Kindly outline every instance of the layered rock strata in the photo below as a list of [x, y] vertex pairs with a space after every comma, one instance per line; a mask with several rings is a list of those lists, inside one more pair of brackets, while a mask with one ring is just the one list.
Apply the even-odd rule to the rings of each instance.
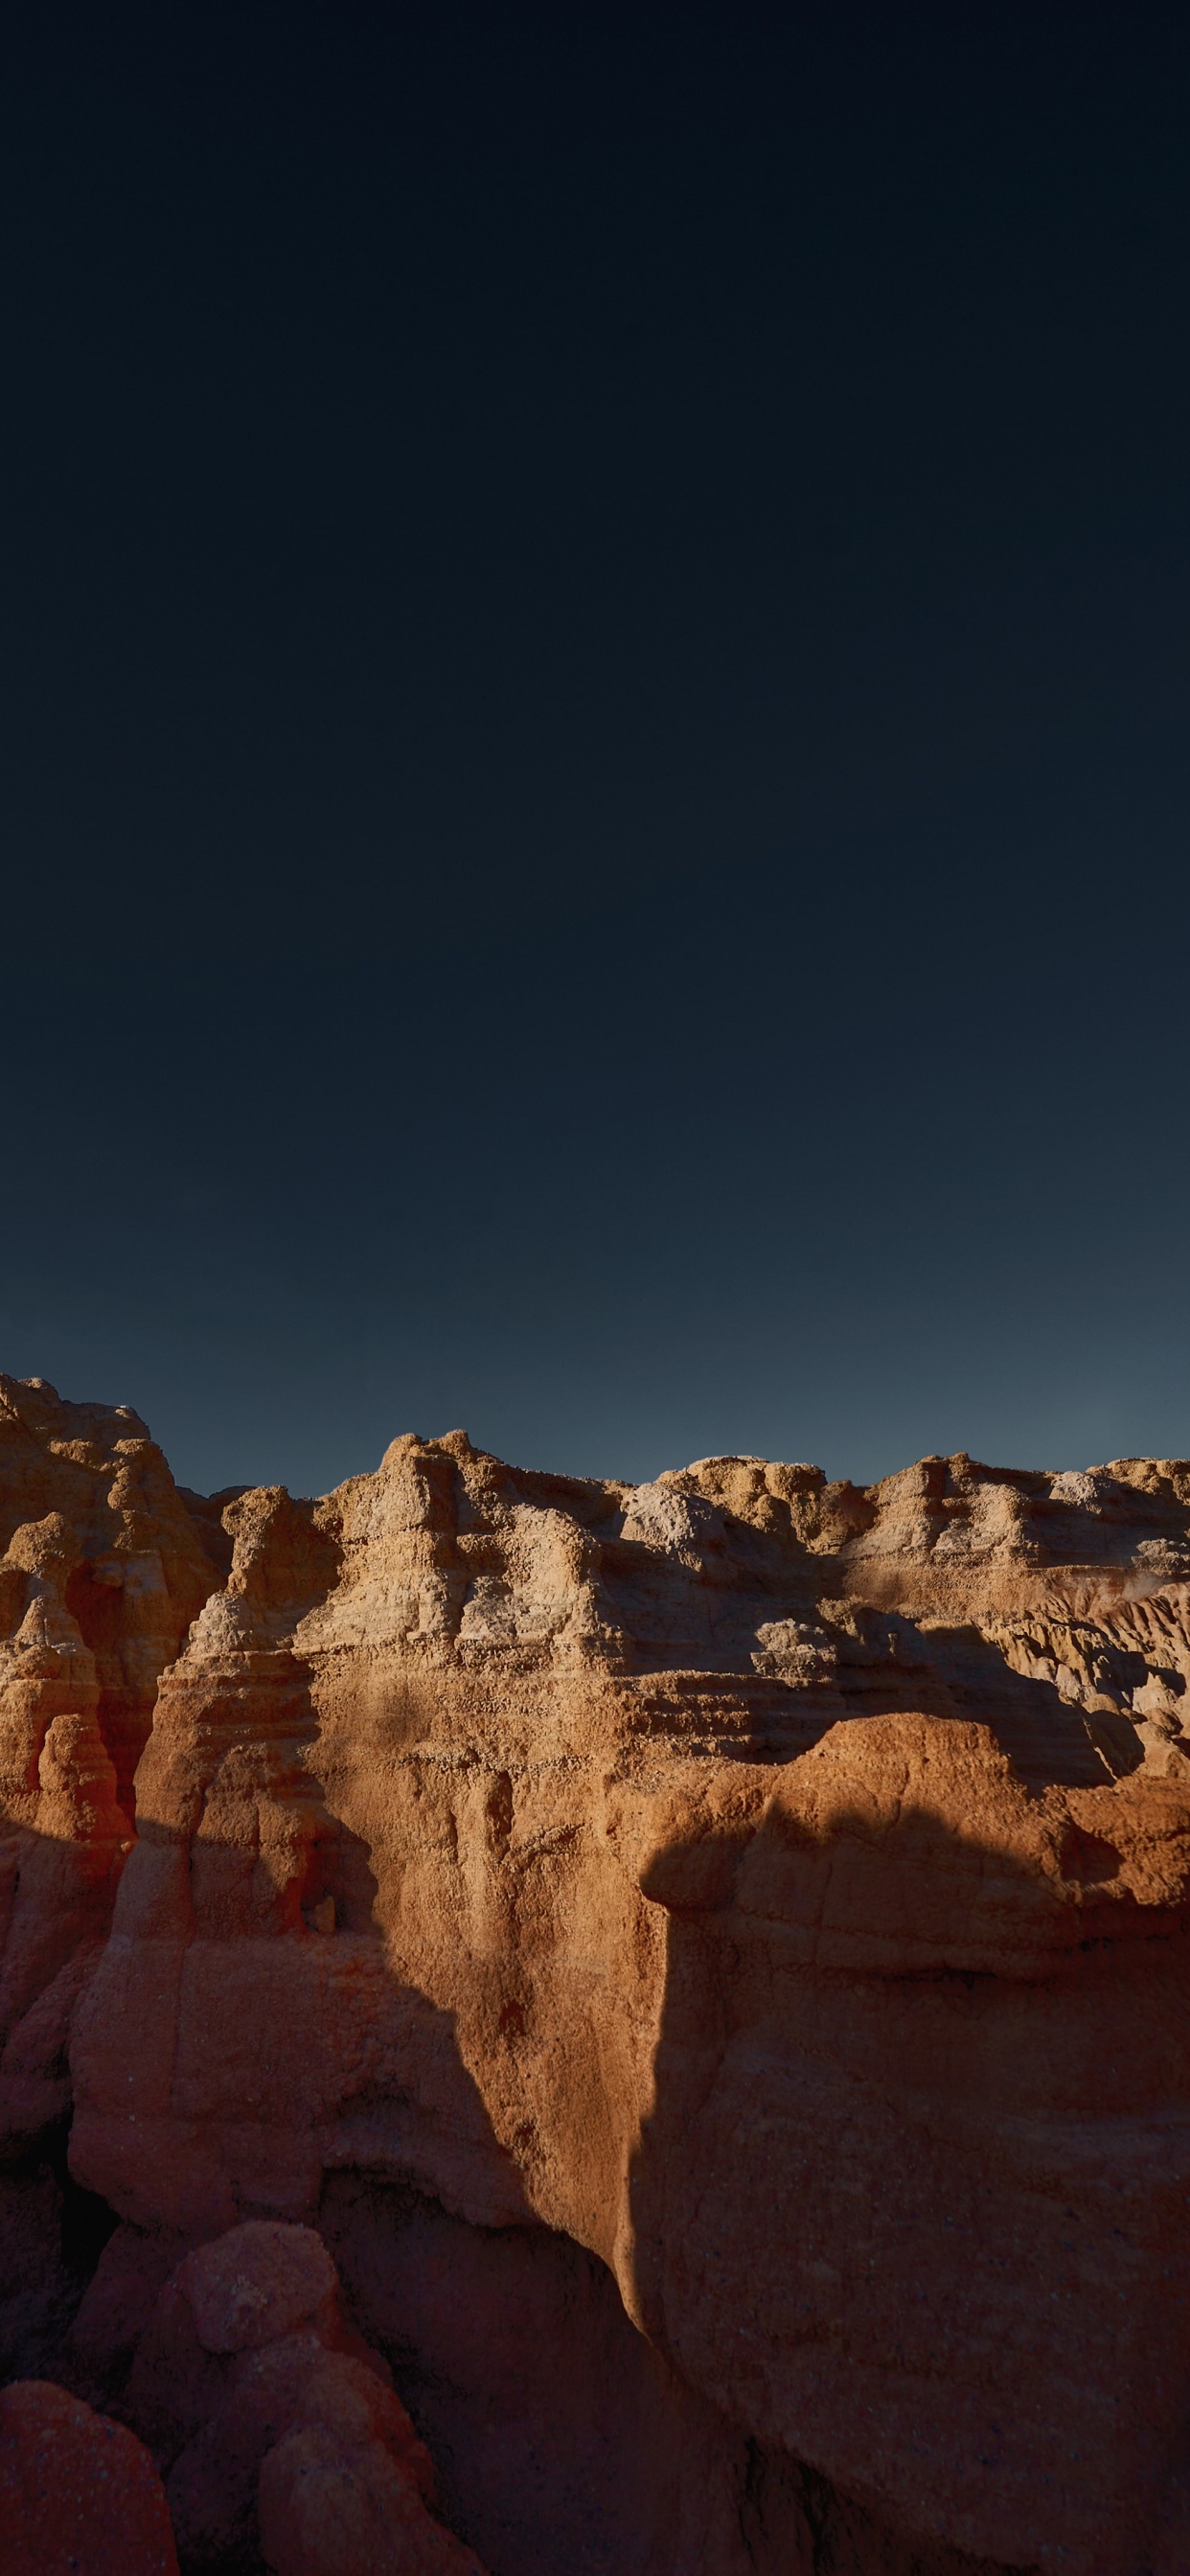
[[378, 1470], [313, 1503], [271, 1490], [184, 1497], [134, 1416], [62, 1404], [46, 1386], [0, 1381], [5, 1924], [0, 2092], [15, 2159], [10, 2187], [119, 2230], [66, 2339], [69, 2263], [37, 2307], [15, 2290], [9, 2369], [58, 2332], [56, 2371], [101, 2403], [127, 2408], [152, 2305], [179, 2259], [250, 2221], [317, 2230], [336, 2258], [356, 2319], [436, 2458], [444, 2519], [495, 2576], [587, 2568], [654, 2576], [1010, 2567], [1071, 2576], [1173, 2576], [1190, 2561], [1186, 2195], [1190, 2113], [1185, 1936], [1190, 1889], [1190, 1464], [1126, 1460], [1086, 1474], [1017, 1473], [935, 1458], [869, 1489], [829, 1483], [816, 1468], [719, 1458], [632, 1488], [512, 1470], [455, 1435], [395, 1441]]

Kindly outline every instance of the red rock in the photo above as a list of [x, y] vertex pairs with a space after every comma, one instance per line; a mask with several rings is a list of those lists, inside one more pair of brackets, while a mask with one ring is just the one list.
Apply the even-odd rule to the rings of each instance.
[[[133, 1773], [151, 1727], [158, 1678], [220, 1574], [144, 1426], [129, 1410], [63, 1403], [45, 1382], [0, 1378], [0, 2029], [0, 2130], [31, 2139], [69, 2107], [65, 2060], [68, 2020], [96, 1943], [106, 1935], [121, 1870], [133, 1840]], [[43, 2000], [59, 1978], [54, 2006]]]
[[[1190, 1902], [1190, 1466], [1129, 1459], [1077, 1477], [931, 1459], [864, 1492], [802, 1466], [712, 1459], [639, 1488], [519, 1473], [449, 1437], [395, 1442], [378, 1471], [311, 1505], [268, 1490], [230, 1501], [231, 1574], [217, 1580], [213, 1518], [176, 1497], [138, 1439], [117, 1477], [129, 1551], [156, 1512], [165, 1596], [206, 1601], [162, 1664], [136, 1783], [136, 1843], [125, 1858], [95, 1734], [120, 1781], [96, 1657], [99, 1530], [47, 1393], [17, 1389], [24, 1502], [12, 1521], [5, 1810], [21, 1876], [5, 1956], [13, 2130], [73, 2100], [72, 2171], [124, 2220], [123, 2246], [198, 2245], [248, 2225], [338, 2225], [356, 2309], [434, 2434], [447, 2512], [495, 2570], [563, 2576], [578, 2562], [621, 2576], [797, 2568], [829, 2547], [859, 2570], [997, 2563], [1062, 2576], [1145, 2576], [1181, 2546], [1183, 2386], [1190, 2368], [1184, 2199], [1190, 2048], [1183, 1953]], [[141, 2339], [129, 2396], [198, 2521], [226, 2463], [233, 2520], [265, 2457], [281, 2546], [297, 2551], [336, 2476], [331, 2433], [285, 2415], [313, 2352], [330, 2351], [315, 2310], [262, 2350], [292, 2349], [249, 2384], [253, 2352], [209, 2347], [177, 2274]], [[575, 2459], [584, 2407], [617, 2428], [579, 2482], [547, 2457], [550, 2385]], [[519, 2483], [484, 2419], [485, 2373], [521, 2443]], [[78, 2331], [116, 2334], [120, 2253]], [[93, 1435], [107, 1477], [122, 1441], [105, 1416]], [[391, 2236], [407, 2222], [410, 2262], [397, 2297]], [[577, 2316], [603, 2377], [581, 2377]]]
[[122, 2408], [150, 2442], [168, 2478], [169, 2506], [185, 2566], [251, 2563], [258, 2545], [282, 2576], [316, 2576], [344, 2566], [402, 2569], [439, 2576], [482, 2576], [478, 2561], [433, 2519], [434, 2478], [430, 2458], [393, 2391], [386, 2362], [369, 2349], [342, 2313], [336, 2268], [321, 2240], [306, 2228], [251, 2221], [187, 2257], [165, 2285], [141, 2340]]
[[178, 2565], [164, 2492], [150, 2456], [133, 2434], [46, 2381], [14, 2383], [0, 2393], [0, 2576], [177, 2576]]
[[199, 2341], [208, 2353], [225, 2354], [254, 2350], [305, 2325], [331, 2324], [338, 2307], [338, 2281], [335, 2267], [320, 2238], [312, 2230], [264, 2221], [247, 2223], [189, 2256], [175, 2276], [192, 2309]]
[[365, 2568], [377, 2576], [482, 2576], [475, 2556], [427, 2514], [395, 2463], [379, 2443], [354, 2443], [339, 2427], [320, 2420], [291, 2431], [266, 2457], [261, 2471], [259, 2512], [263, 2556], [275, 2576], [355, 2576]]
[[146, 2330], [158, 2298], [186, 2248], [184, 2242], [163, 2233], [149, 2234], [120, 2224], [105, 2245], [73, 2319], [63, 2355], [63, 2376], [78, 2393], [104, 2408], [123, 2389], [137, 2346]]

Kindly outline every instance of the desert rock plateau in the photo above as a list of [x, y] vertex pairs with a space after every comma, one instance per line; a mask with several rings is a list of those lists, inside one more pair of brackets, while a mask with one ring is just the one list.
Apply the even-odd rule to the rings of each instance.
[[0, 1379], [0, 2576], [689, 2576], [1185, 2576], [1190, 2566], [1190, 1732], [1190, 1462], [1126, 1458], [1087, 1472], [1016, 1471], [934, 1456], [865, 1490], [803, 1465], [717, 1457], [636, 1486], [510, 1468], [455, 1433], [395, 1439], [377, 1469], [312, 1502], [273, 1487], [202, 1497], [179, 1486], [137, 1415]]

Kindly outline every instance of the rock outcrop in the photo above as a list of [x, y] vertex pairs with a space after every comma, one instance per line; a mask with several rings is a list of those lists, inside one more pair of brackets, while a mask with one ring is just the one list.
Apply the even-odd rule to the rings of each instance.
[[230, 2345], [176, 2454], [153, 2430], [145, 2374], [170, 2402], [159, 2315], [245, 2226], [314, 2232], [333, 2258], [370, 2359], [324, 2335], [314, 2377], [347, 2373], [376, 2480], [402, 2479], [401, 2405], [436, 2460], [443, 2546], [501, 2576], [677, 2576], [1025, 2568], [1056, 2576], [1174, 2576], [1190, 2562], [1190, 2325], [1183, 2217], [1190, 2151], [1186, 1928], [1190, 1894], [1190, 1464], [1126, 1460], [1086, 1474], [1017, 1473], [935, 1458], [867, 1490], [757, 1459], [713, 1459], [639, 1487], [514, 1471], [454, 1435], [395, 1441], [378, 1470], [313, 1503], [274, 1490], [182, 1495], [136, 1419], [0, 1380], [4, 1925], [1, 2098], [13, 2193], [62, 2217], [64, 2248], [0, 2307], [10, 2372], [45, 2371], [148, 2432], [169, 2472], [183, 2566], [314, 2566], [295, 2501], [342, 2470], [342, 2425], [305, 2398], [221, 2506], [218, 2463], [234, 2453]]

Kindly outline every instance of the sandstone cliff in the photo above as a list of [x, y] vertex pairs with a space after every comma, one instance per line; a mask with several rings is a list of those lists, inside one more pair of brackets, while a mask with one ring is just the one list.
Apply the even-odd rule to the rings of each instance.
[[[679, 2576], [1023, 2568], [1064, 2576], [1177, 2576], [1190, 2562], [1190, 2344], [1184, 2218], [1190, 2145], [1185, 1927], [1190, 1896], [1190, 1463], [1126, 1459], [1089, 1473], [1019, 1473], [933, 1457], [865, 1491], [803, 1466], [717, 1458], [634, 1488], [509, 1469], [456, 1434], [395, 1441], [378, 1470], [313, 1503], [276, 1490], [181, 1494], [137, 1418], [0, 1379], [0, 2111], [8, 2141], [0, 2320], [7, 2377], [48, 2377], [131, 2421], [162, 2285], [191, 2251], [252, 2220], [317, 2229], [436, 2466], [443, 2519], [494, 2576]], [[256, 2524], [238, 2550], [181, 2565], [263, 2565]]]

